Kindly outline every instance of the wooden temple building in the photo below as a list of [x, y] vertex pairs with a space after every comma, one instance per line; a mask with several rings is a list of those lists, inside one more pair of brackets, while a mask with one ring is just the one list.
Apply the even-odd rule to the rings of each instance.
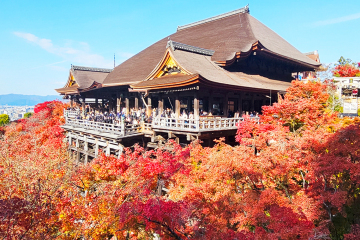
[[[172, 117], [154, 117], [151, 122], [141, 123], [137, 125], [109, 124], [88, 121], [74, 118], [73, 111], [65, 111], [67, 123], [62, 127], [67, 131], [70, 148], [78, 154], [79, 158], [87, 162], [89, 157], [96, 157], [100, 148], [108, 154], [120, 154], [123, 146], [130, 146], [135, 142], [143, 142], [153, 147], [171, 137], [184, 144], [194, 139], [201, 139], [206, 142], [218, 137], [235, 135], [238, 123], [242, 120], [241, 113], [247, 111], [256, 111], [260, 113], [262, 105], [268, 105], [277, 100], [278, 93], [284, 92], [290, 85], [293, 73], [315, 71], [321, 64], [299, 51], [269, 28], [250, 15], [248, 6], [234, 11], [179, 27], [175, 33], [160, 40], [137, 54], [113, 69], [103, 69], [72, 66], [66, 86], [56, 90], [84, 110], [87, 105], [94, 109], [118, 112], [125, 108], [127, 115], [132, 108], [146, 108], [146, 114], [151, 115], [154, 107], [159, 111], [170, 108], [176, 115]], [[193, 112], [194, 118], [190, 120], [185, 120], [179, 116], [185, 110]], [[203, 112], [211, 113], [210, 116], [201, 116]]]

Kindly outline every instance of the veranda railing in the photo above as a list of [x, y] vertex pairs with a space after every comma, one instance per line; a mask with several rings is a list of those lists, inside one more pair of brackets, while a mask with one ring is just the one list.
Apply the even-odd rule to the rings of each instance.
[[75, 128], [81, 128], [89, 130], [93, 130], [99, 132], [105, 133], [109, 133], [122, 136], [135, 134], [140, 132], [141, 129], [140, 124], [123, 124], [125, 123], [114, 124], [98, 122], [86, 120], [76, 119], [67, 118], [66, 120], [66, 124], [67, 126], [71, 126]]
[[[245, 120], [242, 118], [207, 118], [193, 119], [173, 118], [159, 117], [155, 117], [152, 121], [152, 128], [175, 130], [186, 131], [198, 131], [221, 130], [228, 130], [237, 129], [239, 123]], [[258, 122], [260, 118], [256, 117], [249, 118]]]

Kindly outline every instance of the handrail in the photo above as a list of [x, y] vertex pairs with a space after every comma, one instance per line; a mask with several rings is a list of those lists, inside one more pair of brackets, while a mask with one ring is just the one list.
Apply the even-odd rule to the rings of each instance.
[[64, 110], [64, 117], [65, 119], [69, 118], [73, 119], [77, 118], [81, 114], [80, 110]]
[[139, 124], [132, 124], [126, 125], [123, 123], [117, 124], [113, 124], [98, 122], [86, 120], [76, 119], [67, 118], [66, 121], [66, 125], [71, 126], [76, 128], [80, 127], [85, 129], [98, 131], [99, 132], [103, 132], [110, 133], [123, 136], [127, 135], [131, 135], [140, 132], [141, 128]]
[[[98, 122], [87, 120], [77, 119], [78, 115], [75, 116], [74, 114], [79, 112], [75, 111], [65, 110], [64, 113], [67, 114], [65, 118], [66, 125], [71, 126], [77, 128], [82, 128], [90, 130], [94, 130], [100, 132], [104, 132], [122, 136], [131, 135], [136, 134], [140, 132], [147, 132], [156, 129], [175, 130], [195, 132], [218, 130], [236, 130], [240, 122], [244, 121], [244, 118], [210, 118], [190, 119], [178, 118], [158, 117], [154, 117], [151, 123], [129, 124], [125, 125], [124, 122], [119, 122], [114, 124]], [[251, 117], [249, 118], [258, 122], [259, 122], [259, 117]]]
[[[195, 131], [218, 130], [224, 130], [237, 129], [238, 123], [244, 121], [244, 118], [209, 118], [191, 119], [177, 118], [159, 117], [155, 117], [152, 121], [152, 128], [167, 129], [183, 130], [190, 131]], [[259, 123], [259, 117], [250, 117], [250, 119], [255, 120]]]

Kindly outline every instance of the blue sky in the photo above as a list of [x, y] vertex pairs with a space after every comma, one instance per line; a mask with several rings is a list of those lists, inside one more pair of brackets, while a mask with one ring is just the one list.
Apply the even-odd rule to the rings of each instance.
[[360, 50], [359, 46], [360, 38], [360, 0], [339, 1], [331, 0], [305, 0], [299, 1], [279, 0], [275, 1], [255, 0], [222, 1], [216, 0], [197, 1], [193, 0], [171, 1], [160, 0], [144, 1], [90, 1], [75, 0], [49, 1], [14, 1], [1, 1], [0, 17], [0, 94], [16, 93], [21, 94], [51, 95], [57, 94], [53, 89], [63, 87], [67, 79], [71, 64], [83, 66], [102, 67], [113, 68], [113, 54], [116, 53], [116, 66], [120, 63], [155, 42], [166, 36], [175, 32], [178, 25], [183, 25], [237, 9], [250, 4], [250, 14], [272, 29], [298, 49], [303, 52], [318, 50], [321, 62], [326, 63], [336, 62], [342, 56], [360, 62]]

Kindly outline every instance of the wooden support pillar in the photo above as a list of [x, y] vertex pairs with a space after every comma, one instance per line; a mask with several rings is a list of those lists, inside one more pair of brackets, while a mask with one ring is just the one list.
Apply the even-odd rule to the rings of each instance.
[[139, 106], [138, 108], [139, 104], [139, 100], [138, 97], [135, 97], [134, 101], [136, 102], [134, 104], [135, 110], [138, 110]]
[[126, 116], [128, 116], [130, 112], [129, 98], [127, 96], [125, 99], [126, 114]]
[[187, 108], [188, 112], [192, 111], [192, 99], [193, 98], [189, 97], [187, 99]]
[[119, 147], [118, 158], [120, 158], [122, 154], [124, 146], [123, 148], [123, 145], [119, 144], [118, 147]]
[[195, 93], [194, 96], [194, 117], [197, 121], [199, 118], [200, 113], [199, 110], [199, 98], [197, 93]]
[[76, 142], [76, 152], [77, 150], [76, 155], [76, 161], [79, 162], [80, 158], [79, 144], [79, 140], [77, 137]]
[[121, 112], [121, 98], [119, 93], [117, 93], [116, 104], [116, 111], [117, 113]]
[[180, 103], [179, 94], [177, 93], [176, 92], [175, 99], [175, 117], [178, 118], [180, 117], [180, 109], [181, 111], [180, 106], [181, 108]]
[[254, 106], [255, 98], [254, 94], [251, 94], [251, 102], [250, 111], [254, 111], [255, 110]]
[[95, 101], [95, 110], [98, 110], [98, 104], [99, 106], [98, 102], [98, 98], [96, 96]]
[[225, 94], [224, 98], [223, 109], [223, 115], [226, 117], [228, 117], [228, 94], [229, 93]]
[[105, 100], [103, 99], [102, 98], [101, 111], [104, 111], [105, 107]]
[[161, 95], [159, 95], [158, 100], [158, 115], [161, 115], [163, 111], [163, 104], [164, 102]]
[[105, 154], [106, 156], [110, 156], [110, 146], [108, 140], [106, 143], [106, 150]]
[[148, 117], [150, 117], [152, 114], [152, 108], [151, 97], [147, 97], [147, 107], [146, 112]]
[[208, 112], [209, 114], [213, 112], [213, 96], [212, 91], [209, 91], [209, 101]]
[[84, 116], [86, 112], [85, 105], [85, 97], [83, 97], [82, 100], [82, 112]]
[[72, 96], [70, 96], [70, 107], [73, 108], [74, 106], [74, 101]]
[[99, 147], [98, 140], [96, 137], [95, 142], [95, 157], [97, 157], [99, 153]]
[[88, 147], [88, 143], [87, 138], [88, 137], [84, 136], [84, 152], [85, 150], [84, 164], [87, 164], [88, 162], [88, 149], [89, 151]]
[[108, 111], [111, 112], [113, 109], [113, 100], [110, 96], [109, 100], [108, 109], [109, 107]]
[[238, 110], [240, 114], [240, 118], [242, 115], [242, 110], [243, 112], [242, 106], [243, 96], [243, 92], [241, 92], [239, 93], [238, 106]]
[[70, 132], [68, 135], [69, 137], [68, 141], [69, 139], [69, 145], [71, 148], [72, 144], [72, 137]]

